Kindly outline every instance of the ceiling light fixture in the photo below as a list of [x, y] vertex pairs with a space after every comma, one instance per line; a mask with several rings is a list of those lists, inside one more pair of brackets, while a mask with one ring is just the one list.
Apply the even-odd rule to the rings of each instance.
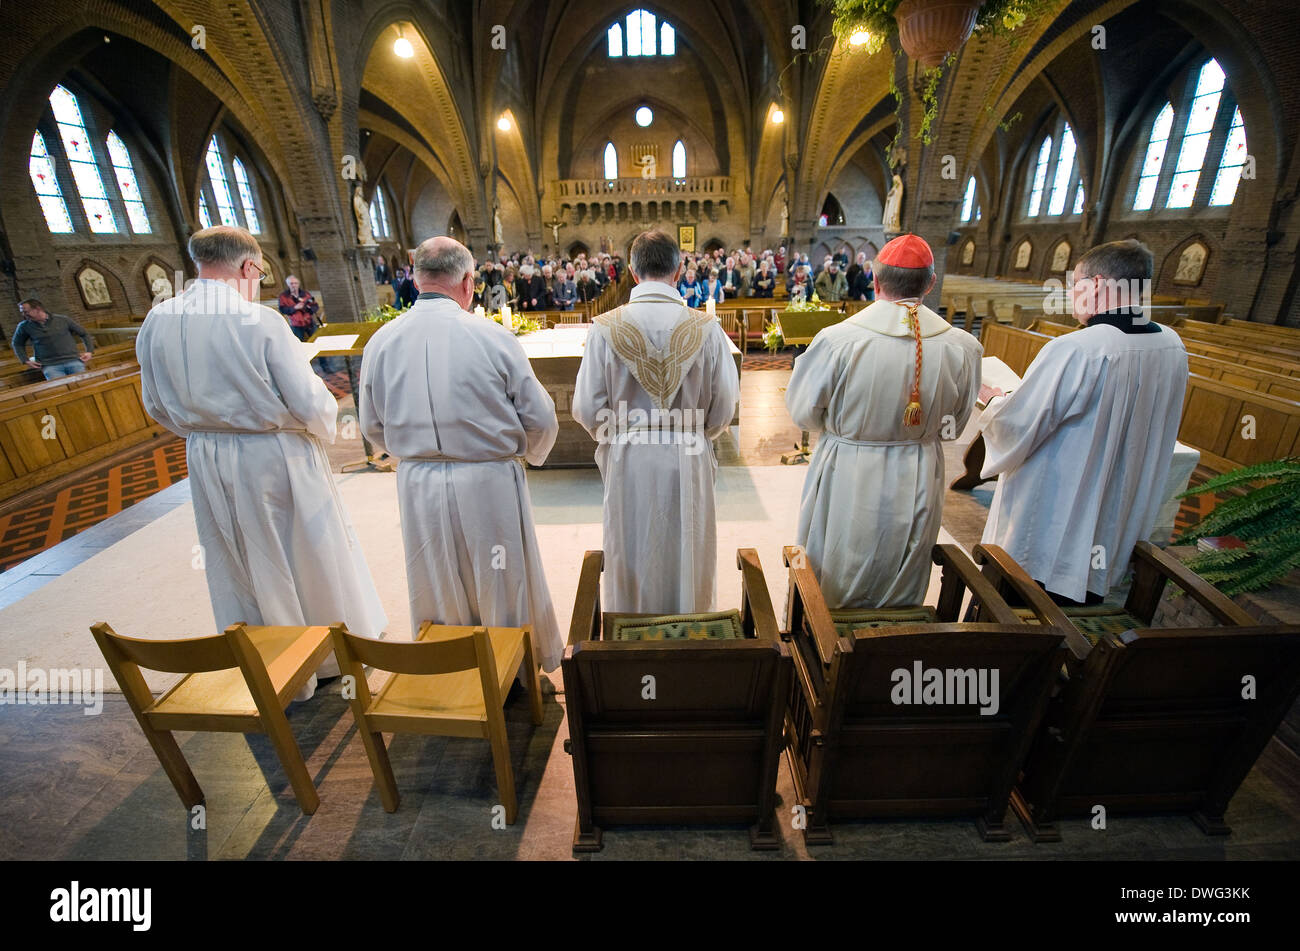
[[411, 43], [402, 34], [400, 26], [397, 29], [398, 35], [393, 48], [395, 55], [401, 58], [412, 58], [414, 55], [414, 49]]
[[849, 44], [853, 46], [860, 46], [865, 44], [871, 39], [871, 34], [865, 29], [860, 29], [853, 32], [849, 38]]
[[508, 113], [502, 113], [497, 122], [497, 128], [503, 132], [509, 132], [512, 126], [511, 120]]
[[785, 117], [783, 111], [778, 107], [773, 107], [770, 118], [773, 124], [779, 124], [783, 123]]

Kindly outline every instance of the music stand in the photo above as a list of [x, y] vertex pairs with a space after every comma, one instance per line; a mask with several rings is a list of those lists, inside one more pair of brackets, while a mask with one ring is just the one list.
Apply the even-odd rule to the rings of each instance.
[[322, 349], [316, 353], [313, 359], [324, 357], [343, 357], [354, 404], [354, 417], [362, 443], [365, 459], [340, 466], [342, 474], [357, 471], [390, 472], [395, 471], [392, 465], [384, 461], [388, 454], [376, 461], [373, 448], [361, 430], [358, 382], [353, 373], [352, 357], [361, 357], [370, 336], [383, 324], [368, 321], [365, 325], [349, 324], [324, 325], [307, 342], [316, 342], [319, 337], [337, 336], [357, 330], [357, 339], [351, 348]]

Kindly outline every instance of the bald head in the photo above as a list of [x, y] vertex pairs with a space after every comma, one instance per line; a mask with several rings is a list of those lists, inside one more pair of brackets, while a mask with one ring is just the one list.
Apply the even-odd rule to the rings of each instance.
[[449, 237], [438, 236], [427, 239], [416, 248], [413, 257], [414, 282], [421, 293], [432, 292], [445, 294], [455, 300], [464, 309], [468, 308], [473, 296], [475, 262], [472, 255], [464, 245]]

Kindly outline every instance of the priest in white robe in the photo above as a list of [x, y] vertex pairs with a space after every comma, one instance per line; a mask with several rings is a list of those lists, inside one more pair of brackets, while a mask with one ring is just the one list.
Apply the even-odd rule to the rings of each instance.
[[988, 406], [980, 420], [986, 447], [983, 477], [999, 477], [983, 540], [1003, 547], [1050, 593], [1068, 602], [1099, 601], [1123, 576], [1136, 541], [1149, 536], [1160, 508], [1175, 445], [1188, 376], [1187, 350], [1175, 332], [1150, 320], [1140, 306], [1154, 270], [1151, 252], [1135, 239], [1102, 244], [1081, 257], [1074, 271], [1073, 310], [1083, 329], [1055, 339], [1039, 352], [1018, 388], [1009, 395], [987, 390]]
[[[344, 622], [352, 632], [379, 637], [388, 624], [363, 553], [337, 492], [322, 441], [335, 441], [338, 403], [315, 372], [281, 314], [259, 304], [262, 252], [255, 238], [241, 228], [218, 226], [195, 232], [188, 245], [199, 275], [181, 294], [154, 307], [143, 322], [136, 344], [144, 408], [155, 420], [186, 440], [188, 469], [197, 530], [217, 631], [233, 624], [301, 626]], [[331, 653], [318, 670], [319, 676], [337, 676], [337, 662]], [[298, 699], [309, 697], [315, 685], [313, 677]]]
[[598, 441], [595, 457], [603, 478], [604, 607], [606, 611], [662, 614], [707, 612], [713, 609], [716, 575], [715, 456], [712, 442], [728, 428], [739, 403], [739, 379], [727, 336], [716, 319], [688, 308], [677, 288], [682, 256], [674, 239], [661, 231], [641, 233], [632, 244], [629, 267], [636, 284], [626, 305], [596, 317], [579, 370], [572, 407], [573, 417]]
[[920, 301], [935, 283], [932, 251], [923, 239], [904, 234], [885, 244], [873, 265], [876, 301], [842, 322], [822, 330], [796, 361], [786, 394], [786, 406], [799, 428], [821, 434], [805, 480], [796, 532], [831, 610], [922, 605], [931, 573], [930, 554], [939, 534], [945, 487], [942, 439], [955, 439], [969, 419], [979, 390], [982, 349], [975, 337], [950, 325]]
[[360, 385], [360, 415], [363, 432], [376, 447], [399, 458], [397, 481], [413, 635], [424, 621], [452, 625], [531, 626], [537, 658], [547, 672], [558, 667], [564, 646], [546, 581], [522, 459], [537, 466], [544, 462], [559, 434], [554, 402], [536, 377], [519, 341], [501, 325], [466, 311], [473, 299], [475, 262], [467, 248], [448, 237], [432, 237], [415, 251], [413, 277], [420, 293], [411, 309], [375, 333], [365, 348]]

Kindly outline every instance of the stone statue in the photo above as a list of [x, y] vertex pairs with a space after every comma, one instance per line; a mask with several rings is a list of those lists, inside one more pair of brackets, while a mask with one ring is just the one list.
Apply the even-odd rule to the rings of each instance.
[[788, 201], [783, 197], [781, 220], [781, 237], [787, 237], [789, 234], [789, 214]]
[[896, 169], [892, 177], [892, 183], [887, 195], [884, 209], [882, 226], [886, 234], [897, 234], [902, 233], [901, 214], [901, 206], [903, 195], [903, 180]]
[[499, 213], [499, 206], [495, 206], [493, 214], [493, 230], [495, 243], [499, 246], [503, 245], [504, 241], [503, 236], [503, 230]]
[[369, 215], [369, 209], [359, 182], [354, 191], [353, 200], [353, 207], [357, 222], [357, 238], [359, 246], [368, 247], [376, 245], [372, 232]]

